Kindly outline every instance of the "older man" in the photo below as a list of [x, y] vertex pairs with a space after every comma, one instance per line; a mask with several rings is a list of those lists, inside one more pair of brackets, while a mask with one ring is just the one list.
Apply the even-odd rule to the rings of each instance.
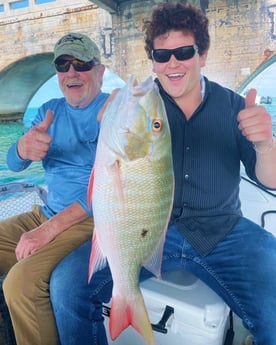
[[92, 214], [87, 205], [87, 189], [90, 173], [93, 166], [99, 129], [97, 117], [99, 111], [109, 95], [101, 92], [101, 87], [105, 68], [102, 64], [99, 48], [88, 36], [77, 33], [70, 33], [61, 38], [56, 44], [54, 50], [54, 62], [60, 87], [65, 97], [51, 100], [40, 107], [31, 127], [8, 151], [7, 162], [10, 169], [14, 171], [20, 171], [27, 168], [33, 161], [41, 161], [45, 170], [45, 178], [48, 189], [47, 205], [41, 207], [34, 205], [32, 211], [5, 220], [0, 223], [0, 275], [6, 275], [3, 285], [4, 293], [14, 329], [17, 345], [52, 345], [59, 344], [58, 336], [49, 298], [49, 277], [56, 264], [67, 254], [91, 237], [93, 226]]

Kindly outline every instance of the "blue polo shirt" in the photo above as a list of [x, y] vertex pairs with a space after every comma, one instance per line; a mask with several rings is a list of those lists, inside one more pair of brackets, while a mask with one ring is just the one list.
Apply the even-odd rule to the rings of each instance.
[[[45, 180], [48, 188], [47, 203], [42, 209], [43, 213], [49, 218], [75, 202], [79, 203], [90, 217], [92, 213], [91, 209], [88, 209], [87, 200], [87, 190], [90, 174], [94, 163], [99, 130], [99, 124], [97, 120], [98, 113], [109, 95], [105, 93], [100, 92], [97, 96], [87, 107], [81, 108], [76, 108], [72, 107], [66, 102], [65, 98], [53, 99], [41, 106], [38, 111], [37, 115], [32, 123], [32, 127], [44, 120], [47, 109], [51, 109], [54, 115], [54, 120], [47, 132], [52, 136], [52, 140], [50, 148], [42, 163], [45, 173]], [[14, 171], [21, 171], [27, 168], [33, 161], [21, 159], [17, 151], [17, 143], [11, 146], [7, 154], [7, 162], [10, 169]]]
[[171, 220], [186, 237], [201, 255], [206, 255], [211, 252], [215, 245], [227, 235], [242, 215], [239, 195], [240, 173], [240, 162], [244, 164], [248, 176], [258, 182], [255, 173], [256, 155], [252, 145], [242, 134], [238, 127], [237, 115], [245, 106], [244, 98], [230, 90], [204, 78], [205, 82], [205, 92], [202, 102], [188, 121], [185, 115], [175, 102], [164, 90], [157, 79], [156, 81], [159, 87], [161, 96], [164, 102], [171, 130], [172, 149], [175, 179], [175, 189], [174, 202]]

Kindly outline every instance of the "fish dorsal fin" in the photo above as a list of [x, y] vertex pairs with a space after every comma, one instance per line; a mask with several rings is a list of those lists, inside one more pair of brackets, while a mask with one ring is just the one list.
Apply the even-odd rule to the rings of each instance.
[[107, 260], [105, 256], [103, 254], [98, 243], [96, 233], [96, 229], [94, 229], [92, 241], [92, 248], [90, 256], [89, 266], [88, 279], [88, 283], [91, 280], [93, 273], [97, 272], [99, 270], [103, 269], [107, 264]]
[[163, 251], [164, 244], [165, 238], [165, 232], [160, 239], [151, 255], [145, 262], [143, 265], [144, 267], [158, 278], [162, 277], [161, 276], [161, 267]]

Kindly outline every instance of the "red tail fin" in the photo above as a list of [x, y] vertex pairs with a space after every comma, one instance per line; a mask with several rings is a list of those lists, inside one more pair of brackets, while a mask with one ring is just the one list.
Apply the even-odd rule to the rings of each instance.
[[155, 343], [152, 329], [142, 295], [140, 292], [135, 299], [127, 300], [126, 297], [120, 296], [113, 296], [112, 299], [110, 317], [109, 331], [112, 340], [114, 340], [119, 336], [122, 331], [130, 325], [139, 333], [143, 336], [145, 340], [147, 345], [154, 345]]

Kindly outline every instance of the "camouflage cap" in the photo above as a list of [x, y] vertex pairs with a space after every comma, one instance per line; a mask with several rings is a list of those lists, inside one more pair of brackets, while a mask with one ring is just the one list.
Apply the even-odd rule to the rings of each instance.
[[99, 62], [101, 61], [100, 51], [96, 44], [87, 36], [83, 34], [79, 33], [69, 33], [61, 38], [55, 45], [54, 50], [54, 61], [62, 55], [69, 55], [82, 61], [88, 62], [95, 59]]

